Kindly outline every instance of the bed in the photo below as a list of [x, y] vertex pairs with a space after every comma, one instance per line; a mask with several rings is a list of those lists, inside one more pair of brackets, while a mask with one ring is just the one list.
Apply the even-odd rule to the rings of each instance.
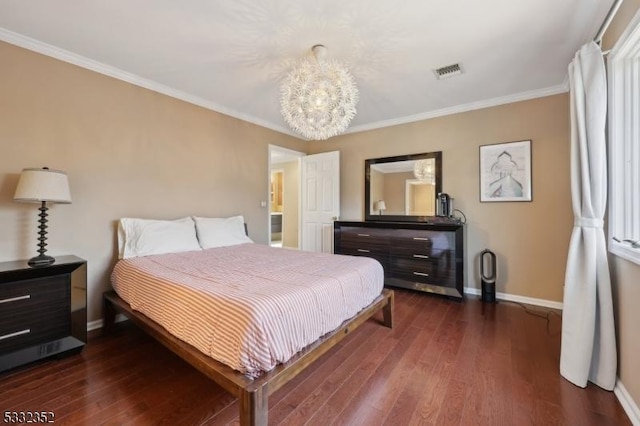
[[372, 259], [288, 250], [249, 243], [224, 247], [137, 257], [119, 260], [112, 273], [113, 291], [104, 294], [105, 332], [112, 328], [117, 313], [122, 313], [172, 351], [238, 398], [240, 423], [244, 425], [266, 425], [268, 421], [268, 397], [359, 326], [381, 310], [384, 326], [392, 327], [393, 307], [393, 292], [383, 288], [383, 275], [381, 265]]

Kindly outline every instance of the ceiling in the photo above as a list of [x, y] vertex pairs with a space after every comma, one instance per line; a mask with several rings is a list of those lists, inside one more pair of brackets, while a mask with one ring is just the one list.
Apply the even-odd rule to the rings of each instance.
[[[3, 0], [0, 4], [0, 39], [181, 99], [291, 135], [279, 112], [279, 86], [293, 63], [309, 54], [313, 44], [325, 44], [328, 58], [348, 64], [360, 90], [358, 112], [347, 132], [356, 132], [567, 91], [567, 67], [578, 48], [595, 36], [614, 0], [448, 0], [348, 0], [123, 0]], [[436, 79], [433, 69], [459, 62], [464, 73], [442, 80]]]
[[[391, 173], [413, 172], [415, 166], [416, 160], [407, 160], [403, 161], [394, 161], [385, 163], [381, 163], [371, 164], [371, 169], [375, 170], [384, 174]], [[435, 169], [435, 159], [428, 159], [432, 164]]]

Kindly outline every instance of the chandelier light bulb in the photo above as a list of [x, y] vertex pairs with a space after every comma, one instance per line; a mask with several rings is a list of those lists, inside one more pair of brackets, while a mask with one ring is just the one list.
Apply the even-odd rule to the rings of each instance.
[[429, 159], [423, 159], [415, 162], [414, 167], [414, 174], [415, 178], [428, 183], [435, 184], [435, 166], [433, 160]]
[[325, 59], [327, 50], [323, 45], [316, 45], [311, 49], [315, 58], [302, 60], [289, 72], [281, 89], [281, 113], [286, 123], [296, 132], [309, 139], [316, 140], [324, 140], [341, 133], [345, 131], [356, 113], [356, 105], [358, 101], [358, 90], [353, 77], [346, 67], [335, 61]]

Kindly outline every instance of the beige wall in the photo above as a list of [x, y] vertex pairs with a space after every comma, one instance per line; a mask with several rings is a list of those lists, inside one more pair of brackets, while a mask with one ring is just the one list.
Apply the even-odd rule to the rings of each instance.
[[[573, 223], [570, 199], [569, 168], [569, 116], [568, 93], [548, 97], [370, 131], [344, 135], [324, 141], [311, 142], [308, 150], [312, 153], [341, 150], [341, 219], [346, 220], [362, 220], [364, 208], [364, 159], [443, 150], [443, 191], [455, 198], [455, 206], [467, 215], [467, 285], [478, 288], [478, 255], [485, 247], [493, 250], [498, 256], [498, 291], [518, 295], [555, 301], [562, 301], [566, 256]], [[522, 140], [532, 139], [533, 202], [479, 203], [479, 145]]]
[[284, 175], [284, 183], [283, 232], [283, 247], [294, 248], [298, 248], [299, 200], [299, 180], [300, 173], [299, 160], [279, 164], [275, 167], [283, 169]]
[[[640, 265], [629, 262], [616, 256], [610, 256], [614, 296], [614, 304], [616, 320], [619, 355], [619, 376], [623, 384], [635, 402], [636, 406], [640, 406], [640, 368], [638, 362], [638, 357], [640, 353], [640, 334], [637, 329], [640, 322], [640, 311], [637, 306], [640, 299]], [[605, 34], [602, 45], [604, 50], [612, 48], [634, 15], [640, 12], [640, 0], [626, 0], [622, 4], [614, 20]]]
[[268, 169], [268, 143], [302, 151], [305, 143], [290, 137], [4, 43], [0, 43], [0, 203], [0, 261], [29, 258], [37, 253], [37, 205], [12, 202], [21, 168], [47, 166], [65, 171], [69, 174], [73, 205], [54, 205], [50, 210], [49, 254], [74, 254], [88, 260], [89, 320], [101, 318], [101, 294], [109, 286], [109, 273], [116, 258], [115, 225], [119, 217], [176, 218], [190, 215], [215, 216], [243, 214], [248, 224], [250, 237], [260, 243], [267, 243], [268, 210], [260, 207], [260, 200], [267, 200], [269, 188]]
[[[486, 247], [498, 254], [498, 291], [561, 302], [567, 248], [572, 225], [569, 185], [569, 156], [568, 95], [560, 95], [333, 138], [327, 141], [304, 143], [296, 139], [0, 42], [0, 261], [31, 257], [36, 254], [36, 206], [11, 201], [21, 168], [47, 166], [68, 171], [74, 204], [53, 206], [50, 211], [49, 254], [75, 254], [89, 260], [89, 320], [100, 318], [100, 295], [108, 286], [108, 274], [115, 260], [115, 221], [122, 216], [173, 218], [189, 215], [220, 216], [242, 213], [248, 222], [250, 236], [259, 243], [267, 243], [268, 212], [258, 204], [268, 196], [267, 145], [271, 143], [303, 152], [341, 151], [341, 219], [363, 220], [364, 159], [443, 150], [443, 191], [455, 197], [455, 206], [467, 214], [467, 286], [478, 287], [477, 254]], [[482, 144], [532, 139], [533, 169], [533, 203], [480, 203], [478, 198], [478, 149]], [[611, 266], [614, 284], [621, 378], [637, 404], [640, 400], [640, 372], [634, 359], [640, 351], [640, 334], [636, 333], [640, 315], [635, 305], [640, 298], [640, 266], [613, 257]], [[609, 49], [640, 6], [640, 0], [626, 0], [606, 35], [603, 46]]]
[[413, 174], [408, 172], [400, 172], [396, 173], [384, 173], [384, 194], [382, 198], [385, 202], [386, 210], [382, 213], [385, 215], [405, 215], [405, 190], [406, 180], [414, 178]]
[[411, 215], [434, 216], [436, 214], [435, 207], [435, 185], [428, 183], [422, 183], [415, 185], [411, 185], [409, 189], [411, 197], [410, 211], [407, 213]]

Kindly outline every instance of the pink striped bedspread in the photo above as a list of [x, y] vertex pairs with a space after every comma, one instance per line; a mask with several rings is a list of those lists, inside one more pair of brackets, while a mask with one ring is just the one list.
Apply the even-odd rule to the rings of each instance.
[[250, 377], [256, 377], [283, 362], [366, 307], [381, 293], [383, 286], [383, 269], [378, 262], [370, 258], [345, 256], [289, 250], [250, 243], [193, 252], [157, 255], [119, 260], [111, 276], [114, 290], [135, 310], [142, 313], [165, 328], [168, 332], [209, 356]]

